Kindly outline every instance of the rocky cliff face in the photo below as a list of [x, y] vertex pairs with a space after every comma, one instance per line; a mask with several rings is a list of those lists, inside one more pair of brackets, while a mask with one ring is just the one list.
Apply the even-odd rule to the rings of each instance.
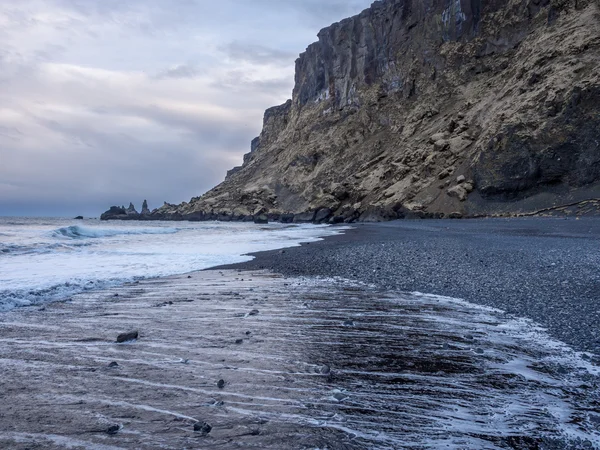
[[267, 213], [271, 218], [326, 221], [381, 220], [407, 216], [446, 217], [525, 213], [567, 204], [592, 205], [581, 201], [600, 197], [600, 3], [590, 0], [380, 0], [360, 14], [324, 29], [296, 62], [294, 97], [283, 105], [266, 110], [262, 133], [254, 142], [242, 166], [231, 171], [224, 182], [201, 197], [178, 206], [166, 205], [152, 213], [156, 218], [237, 220]]

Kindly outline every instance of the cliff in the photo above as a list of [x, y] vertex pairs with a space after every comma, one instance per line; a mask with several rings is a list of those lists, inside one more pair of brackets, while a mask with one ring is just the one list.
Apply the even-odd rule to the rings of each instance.
[[297, 60], [293, 99], [265, 112], [263, 129], [241, 167], [231, 170], [224, 182], [202, 196], [180, 205], [166, 205], [152, 213], [155, 218], [202, 220], [208, 219], [239, 220], [262, 214], [286, 221], [326, 221], [383, 220], [408, 216], [449, 217], [529, 213], [570, 204], [584, 212], [599, 203], [585, 201], [600, 197], [600, 12], [598, 1], [588, 0], [380, 0], [360, 14], [327, 27]]

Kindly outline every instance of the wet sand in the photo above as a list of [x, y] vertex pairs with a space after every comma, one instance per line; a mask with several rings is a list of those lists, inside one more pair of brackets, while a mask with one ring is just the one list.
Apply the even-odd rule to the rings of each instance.
[[[600, 445], [600, 372], [588, 355], [572, 351], [529, 322], [494, 310], [443, 297], [403, 293], [341, 279], [313, 278], [289, 278], [263, 271], [214, 270], [165, 279], [149, 280], [106, 291], [78, 295], [68, 302], [16, 310], [0, 316], [0, 448], [96, 448], [100, 449], [191, 448], [353, 449], [370, 448], [475, 448], [479, 449], [524, 448], [592, 448]], [[139, 329], [139, 339], [117, 345], [117, 334]], [[204, 421], [212, 427], [209, 433], [201, 432]]]

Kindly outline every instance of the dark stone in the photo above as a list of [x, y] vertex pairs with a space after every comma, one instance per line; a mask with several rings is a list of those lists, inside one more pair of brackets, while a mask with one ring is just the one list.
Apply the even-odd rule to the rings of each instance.
[[595, 112], [600, 101], [600, 89], [587, 89], [584, 94], [575, 86], [555, 117], [544, 123], [544, 127], [536, 137], [531, 136], [530, 129], [523, 125], [508, 125], [489, 142], [485, 151], [481, 153], [474, 167], [475, 182], [479, 191], [483, 197], [506, 201], [521, 198], [548, 188], [561, 185], [570, 188], [577, 188], [600, 181], [600, 153], [598, 147], [600, 124], [600, 116]]
[[120, 429], [120, 426], [115, 424], [110, 426], [106, 429], [106, 433], [110, 435], [114, 435], [118, 433]]
[[203, 421], [202, 421], [195, 423], [193, 428], [195, 432], [199, 432], [203, 435], [207, 435], [211, 432], [212, 428], [212, 426], [207, 423]]
[[78, 216], [73, 219], [75, 220], [82, 220], [85, 218], [82, 216]]
[[264, 214], [260, 214], [262, 215], [256, 215], [253, 220], [255, 224], [268, 224], [269, 222], [268, 216]]
[[217, 386], [219, 389], [223, 389], [224, 388], [226, 383], [225, 382], [223, 379], [220, 379], [219, 381], [218, 379]]
[[115, 368], [119, 366], [119, 364], [118, 363], [113, 361], [114, 362], [112, 362], [107, 366], [110, 368]]
[[117, 343], [122, 343], [138, 339], [139, 335], [139, 333], [136, 329], [136, 331], [132, 331], [118, 335], [117, 339]]
[[332, 224], [338, 224], [343, 223], [345, 219], [344, 218], [343, 216], [334, 216], [329, 219], [329, 223]]
[[303, 213], [295, 214], [293, 218], [293, 223], [312, 223], [314, 220], [316, 215], [315, 211], [311, 211], [313, 212], [307, 212]]
[[314, 222], [321, 223], [326, 221], [330, 218], [332, 214], [332, 210], [329, 208], [321, 208], [323, 209], [319, 209], [315, 215], [314, 220]]
[[281, 223], [287, 224], [288, 223], [293, 223], [294, 219], [294, 214], [284, 214], [280, 216], [280, 219]]
[[397, 213], [393, 209], [389, 207], [370, 207], [360, 215], [359, 220], [362, 222], [381, 222], [393, 220], [397, 219], [398, 217]]
[[243, 339], [237, 339], [235, 342], [235, 344], [239, 345], [243, 344], [244, 340], [243, 342]]
[[255, 316], [259, 314], [259, 310], [255, 309], [253, 309], [253, 310], [249, 312], [249, 316]]

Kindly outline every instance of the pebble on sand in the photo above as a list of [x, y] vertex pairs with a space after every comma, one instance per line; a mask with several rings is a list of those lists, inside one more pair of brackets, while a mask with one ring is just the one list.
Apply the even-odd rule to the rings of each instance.
[[117, 434], [120, 429], [120, 426], [115, 424], [110, 426], [106, 429], [106, 433], [110, 435], [113, 435]]
[[122, 343], [138, 339], [139, 335], [139, 333], [136, 329], [135, 331], [132, 331], [118, 335], [117, 339], [117, 343]]
[[211, 432], [212, 428], [212, 426], [207, 423], [203, 421], [201, 421], [194, 424], [194, 430], [195, 432], [199, 432], [203, 435], [207, 435]]

